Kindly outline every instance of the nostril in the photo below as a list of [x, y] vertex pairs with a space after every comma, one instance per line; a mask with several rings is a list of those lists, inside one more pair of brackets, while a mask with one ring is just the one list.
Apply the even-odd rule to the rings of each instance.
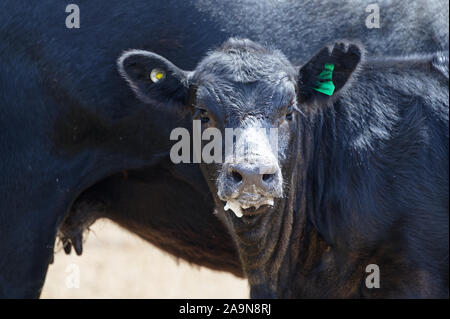
[[263, 174], [262, 179], [265, 182], [270, 182], [274, 179], [275, 175], [276, 174]]
[[232, 171], [231, 174], [232, 179], [237, 183], [242, 181], [243, 177], [242, 176], [239, 172], [235, 171]]

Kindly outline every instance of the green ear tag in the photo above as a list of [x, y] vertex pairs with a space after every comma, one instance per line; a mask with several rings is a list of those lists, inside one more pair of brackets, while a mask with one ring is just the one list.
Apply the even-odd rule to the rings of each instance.
[[317, 85], [313, 89], [324, 94], [331, 96], [333, 93], [335, 89], [335, 87], [332, 81], [332, 75], [334, 68], [334, 64], [328, 63], [326, 63], [322, 71], [318, 76], [319, 82], [318, 80], [315, 84]]

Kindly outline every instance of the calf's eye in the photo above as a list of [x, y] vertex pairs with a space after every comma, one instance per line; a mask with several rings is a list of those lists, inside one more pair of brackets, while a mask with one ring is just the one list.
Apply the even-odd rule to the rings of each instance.
[[208, 116], [201, 116], [200, 119], [202, 123], [208, 123], [210, 120]]
[[197, 109], [196, 107], [195, 112], [193, 117], [196, 119], [198, 119], [203, 123], [208, 123], [210, 120], [208, 113], [206, 109], [198, 108]]
[[293, 116], [293, 107], [292, 105], [288, 107], [287, 112], [285, 116], [287, 120], [292, 120]]

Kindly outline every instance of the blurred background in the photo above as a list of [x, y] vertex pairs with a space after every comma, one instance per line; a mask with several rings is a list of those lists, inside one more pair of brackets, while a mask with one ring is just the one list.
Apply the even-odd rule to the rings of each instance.
[[50, 265], [41, 298], [249, 298], [249, 289], [246, 280], [239, 279], [228, 273], [213, 271], [206, 268], [191, 265], [165, 253], [134, 235], [120, 228], [108, 220], [99, 220], [92, 227], [84, 244], [82, 256], [76, 256], [74, 252], [70, 255], [66, 255], [60, 246], [55, 254], [54, 264]]

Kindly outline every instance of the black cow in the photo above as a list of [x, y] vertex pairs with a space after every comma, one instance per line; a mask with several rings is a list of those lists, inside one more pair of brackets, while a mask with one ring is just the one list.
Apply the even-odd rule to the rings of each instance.
[[[361, 45], [345, 42], [338, 42], [321, 50], [300, 68], [293, 66], [281, 52], [265, 48], [249, 40], [230, 39], [200, 62], [193, 72], [182, 71], [161, 56], [146, 51], [131, 51], [124, 54], [119, 61], [121, 71], [139, 98], [156, 104], [170, 100], [173, 108], [187, 108], [201, 123], [202, 131], [216, 127], [223, 134], [223, 162], [207, 164], [203, 161], [200, 165], [216, 202], [216, 211], [231, 231], [250, 285], [252, 297], [312, 298], [411, 297], [448, 297], [449, 131], [448, 52], [408, 57], [366, 59]], [[227, 152], [226, 128], [239, 128], [243, 131], [235, 137], [234, 152]], [[255, 128], [278, 128], [277, 149], [270, 142], [265, 130]], [[375, 288], [368, 283], [366, 270], [377, 271], [381, 285], [374, 279]], [[142, 75], [158, 69], [165, 77], [156, 81]]]
[[376, 53], [399, 53], [414, 48], [421, 52], [448, 48], [448, 3], [444, 1], [422, 4], [380, 2], [380, 29], [368, 29], [365, 25], [367, 0], [359, 6], [343, 3], [339, 0], [301, 3], [261, 1], [255, 6], [253, 0], [230, 3], [219, 1], [198, 1], [136, 0], [131, 3], [113, 0], [104, 5], [90, 1], [79, 1], [81, 28], [66, 29], [66, 2], [48, 0], [32, 3], [22, 0], [6, 0], [1, 3], [0, 23], [0, 195], [0, 297], [38, 297], [52, 255], [55, 237], [62, 220], [61, 235], [68, 249], [72, 242], [80, 253], [79, 230], [99, 216], [106, 216], [171, 253], [196, 263], [240, 274], [241, 267], [228, 234], [212, 214], [213, 201], [197, 165], [172, 165], [168, 157], [171, 143], [168, 139], [171, 129], [178, 126], [190, 127], [190, 117], [182, 120], [174, 114], [162, 114], [152, 106], [138, 101], [123, 83], [114, 63], [124, 49], [137, 48], [154, 51], [185, 68], [192, 68], [206, 51], [218, 45], [233, 34], [272, 43], [284, 51], [293, 62], [305, 61], [323, 43], [339, 37], [355, 37], [363, 39], [369, 51]]

